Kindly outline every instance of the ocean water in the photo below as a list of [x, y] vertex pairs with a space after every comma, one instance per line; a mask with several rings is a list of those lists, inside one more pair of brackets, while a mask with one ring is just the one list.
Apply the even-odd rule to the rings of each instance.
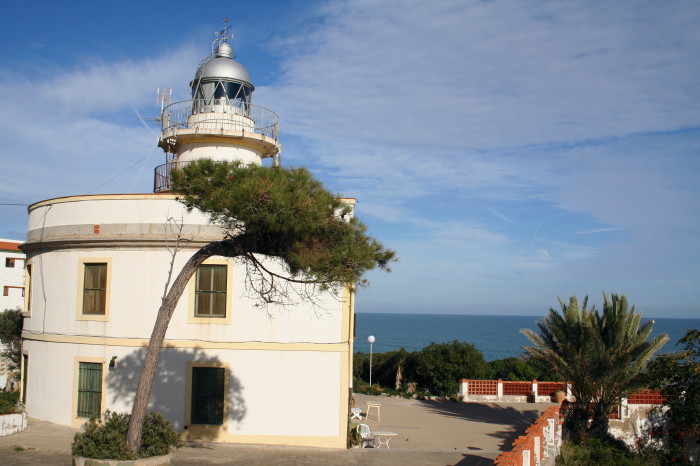
[[[374, 352], [382, 352], [398, 350], [402, 347], [409, 351], [419, 350], [434, 342], [438, 343], [449, 342], [453, 340], [465, 341], [474, 345], [484, 354], [484, 358], [488, 361], [522, 355], [522, 346], [529, 346], [529, 341], [518, 331], [523, 328], [537, 330], [536, 321], [541, 320], [543, 316], [501, 316], [465, 315], [414, 314], [358, 313], [356, 317], [356, 328], [355, 351], [369, 352], [368, 335], [375, 335]], [[670, 339], [661, 352], [668, 352], [680, 350], [681, 346], [676, 345], [677, 341], [684, 336], [688, 328], [700, 328], [700, 319], [680, 319], [658, 318], [655, 322], [652, 337], [662, 333], [668, 334]]]

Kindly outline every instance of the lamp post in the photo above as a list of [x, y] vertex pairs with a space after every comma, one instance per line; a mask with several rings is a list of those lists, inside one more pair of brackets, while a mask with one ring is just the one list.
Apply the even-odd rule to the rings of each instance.
[[370, 346], [370, 363], [369, 384], [371, 388], [372, 382], [372, 346], [375, 341], [375, 337], [373, 335], [369, 335], [367, 341], [369, 342]]

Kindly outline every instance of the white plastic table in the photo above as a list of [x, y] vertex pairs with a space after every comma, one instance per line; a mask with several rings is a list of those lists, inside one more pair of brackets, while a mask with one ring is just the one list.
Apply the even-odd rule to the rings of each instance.
[[369, 419], [370, 410], [371, 408], [375, 408], [377, 412], [377, 420], [380, 421], [380, 413], [381, 403], [373, 402], [367, 402], [366, 418]]
[[380, 448], [382, 444], [386, 446], [388, 450], [390, 449], [389, 444], [391, 438], [398, 434], [394, 432], [382, 431], [371, 431], [376, 437], [378, 444], [377, 448]]

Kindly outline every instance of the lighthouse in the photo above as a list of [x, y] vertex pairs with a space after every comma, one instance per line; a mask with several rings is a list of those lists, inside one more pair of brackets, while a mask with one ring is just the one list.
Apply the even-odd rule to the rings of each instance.
[[[278, 115], [253, 103], [255, 87], [245, 67], [236, 61], [227, 27], [216, 36], [209, 54], [194, 71], [188, 100], [162, 105], [159, 145], [165, 152], [165, 163], [155, 168], [154, 193], [75, 195], [39, 201], [29, 206], [27, 241], [20, 246], [27, 258], [22, 356], [21, 399], [30, 417], [79, 428], [92, 416], [101, 416], [105, 411], [128, 412], [131, 408], [144, 355], [171, 272], [177, 274], [192, 255], [204, 245], [221, 240], [225, 232], [198, 209], [188, 210], [171, 190], [170, 171], [200, 158], [256, 165], [279, 164]], [[229, 257], [210, 257], [198, 268], [174, 310], [160, 357], [149, 408], [163, 414], [187, 438], [221, 442], [333, 447], [346, 447], [349, 392], [352, 383], [354, 299], [348, 288], [337, 294], [319, 290], [312, 303], [301, 301], [291, 309], [270, 307], [264, 311], [246, 291], [246, 268]], [[300, 416], [299, 405], [314, 407]]]
[[272, 110], [252, 104], [255, 87], [245, 67], [236, 61], [234, 52], [230, 44], [227, 20], [224, 27], [212, 44], [212, 53], [200, 63], [190, 84], [191, 99], [170, 104], [163, 108], [160, 120], [162, 124], [161, 134], [158, 144], [166, 153], [166, 163], [155, 168], [154, 192], [161, 192], [170, 190], [170, 170], [194, 160], [206, 158], [218, 161], [239, 161], [243, 163], [260, 165], [263, 159], [272, 158], [274, 166], [278, 164], [281, 147], [278, 140], [278, 117]]

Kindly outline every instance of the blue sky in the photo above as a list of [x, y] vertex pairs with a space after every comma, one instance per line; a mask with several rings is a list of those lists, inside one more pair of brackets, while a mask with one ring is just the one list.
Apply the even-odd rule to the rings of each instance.
[[[589, 295], [600, 304], [602, 291], [624, 293], [648, 316], [700, 318], [700, 1], [657, 2], [397, 1], [354, 1], [120, 2], [6, 1], [0, 20], [0, 173], [0, 203], [26, 204], [53, 197], [77, 194], [151, 191], [153, 168], [165, 159], [156, 145], [158, 127], [137, 118], [157, 116], [156, 87], [172, 87], [175, 98], [183, 99], [198, 62], [210, 52], [211, 39], [227, 13], [233, 23], [238, 60], [248, 69], [256, 86], [254, 102], [279, 113], [283, 164], [308, 167], [333, 191], [359, 200], [357, 211], [372, 233], [400, 256], [392, 274], [370, 273], [371, 286], [358, 294], [356, 311], [541, 315], [561, 297]], [[26, 208], [3, 205], [0, 237], [22, 239], [26, 234]]]

